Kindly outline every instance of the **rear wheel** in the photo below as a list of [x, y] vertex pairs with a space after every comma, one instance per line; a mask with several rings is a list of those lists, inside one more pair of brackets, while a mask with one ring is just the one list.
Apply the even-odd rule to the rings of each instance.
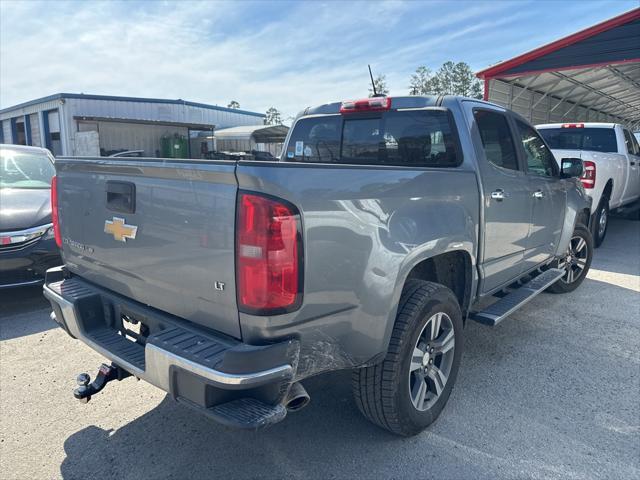
[[388, 351], [384, 361], [377, 365], [356, 370], [353, 375], [353, 387], [356, 403], [361, 412], [372, 422], [394, 433], [407, 436], [417, 434], [433, 422], [441, 412], [449, 397], [458, 372], [463, 346], [463, 331], [462, 316], [456, 297], [448, 288], [435, 283], [418, 280], [412, 280], [407, 283], [402, 296]]
[[603, 197], [599, 205], [595, 215], [594, 226], [594, 233], [593, 235], [595, 248], [598, 248], [603, 242], [607, 232], [608, 227], [609, 213], [609, 202], [607, 197]]
[[552, 293], [567, 293], [576, 289], [584, 280], [587, 274], [591, 264], [593, 252], [593, 238], [586, 226], [578, 225], [574, 231], [567, 251], [564, 257], [557, 262], [556, 267], [565, 270], [565, 275], [547, 289]]

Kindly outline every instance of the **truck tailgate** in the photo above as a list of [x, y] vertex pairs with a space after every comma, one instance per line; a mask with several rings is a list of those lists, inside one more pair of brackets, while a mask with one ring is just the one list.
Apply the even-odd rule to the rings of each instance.
[[62, 159], [56, 161], [58, 184], [59, 206], [64, 261], [70, 271], [90, 281], [145, 304], [240, 339], [235, 289], [234, 238], [236, 193], [235, 162], [207, 162], [152, 159], [139, 160], [119, 159]]

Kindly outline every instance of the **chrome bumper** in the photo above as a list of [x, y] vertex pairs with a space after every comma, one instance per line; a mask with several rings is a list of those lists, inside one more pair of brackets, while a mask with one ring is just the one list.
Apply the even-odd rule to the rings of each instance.
[[166, 391], [171, 393], [172, 379], [172, 370], [177, 369], [194, 374], [215, 386], [226, 390], [245, 389], [257, 387], [270, 383], [289, 381], [293, 378], [294, 372], [291, 364], [283, 364], [272, 368], [246, 373], [229, 373], [208, 367], [164, 349], [154, 344], [147, 344], [144, 348], [144, 369], [139, 368], [126, 358], [118, 355], [96, 342], [85, 330], [78, 313], [75, 304], [64, 297], [45, 284], [43, 288], [45, 297], [50, 301], [58, 305], [63, 318], [59, 320], [53, 312], [51, 317], [74, 337], [82, 341], [101, 354], [119, 366], [136, 376]]

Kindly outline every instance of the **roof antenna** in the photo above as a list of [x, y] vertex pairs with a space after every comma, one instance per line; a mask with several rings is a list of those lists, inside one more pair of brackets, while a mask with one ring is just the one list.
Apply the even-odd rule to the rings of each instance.
[[385, 95], [377, 93], [375, 84], [370, 65], [368, 63], [368, 66], [371, 82], [372, 83], [373, 97], [384, 97]]

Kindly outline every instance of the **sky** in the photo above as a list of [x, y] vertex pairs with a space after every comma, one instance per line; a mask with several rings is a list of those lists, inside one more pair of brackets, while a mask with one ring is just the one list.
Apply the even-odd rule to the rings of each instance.
[[467, 62], [474, 72], [639, 6], [639, 0], [524, 1], [431, 1], [401, 0], [358, 2], [318, 1], [301, 2], [237, 1], [75, 1], [69, 2], [0, 0], [0, 108], [60, 92], [181, 99], [223, 106], [236, 99], [243, 109], [264, 113], [271, 105], [282, 111], [284, 120], [308, 106], [367, 96], [369, 83], [367, 64], [371, 64], [374, 74], [385, 74], [391, 95], [407, 95], [410, 75], [421, 64], [435, 70], [446, 60]]

